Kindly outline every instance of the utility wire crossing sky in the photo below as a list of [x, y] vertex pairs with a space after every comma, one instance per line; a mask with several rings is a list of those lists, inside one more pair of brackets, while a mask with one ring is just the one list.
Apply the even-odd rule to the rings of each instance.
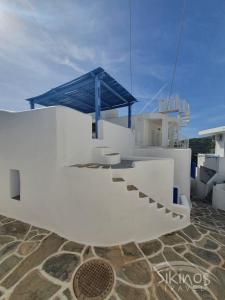
[[28, 108], [25, 99], [38, 95], [48, 90], [73, 79], [99, 66], [103, 68], [130, 91], [131, 85], [130, 71], [132, 74], [132, 92], [140, 101], [134, 108], [134, 112], [152, 111], [158, 99], [168, 97], [170, 90], [171, 82], [177, 50], [181, 22], [183, 19], [181, 42], [177, 62], [172, 94], [189, 101], [191, 108], [191, 121], [184, 134], [189, 137], [197, 136], [199, 130], [211, 127], [221, 126], [225, 124], [225, 11], [225, 0], [190, 0], [186, 1], [185, 13], [183, 17], [184, 2], [179, 0], [116, 0], [112, 1], [100, 0], [56, 0], [52, 1], [38, 0], [0, 0], [0, 86], [1, 90], [0, 101], [0, 109], [15, 110], [23, 110]]

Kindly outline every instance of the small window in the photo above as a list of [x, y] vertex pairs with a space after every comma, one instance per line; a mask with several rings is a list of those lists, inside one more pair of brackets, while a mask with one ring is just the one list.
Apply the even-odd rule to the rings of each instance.
[[95, 139], [96, 137], [96, 125], [93, 121], [92, 126], [92, 138]]
[[10, 197], [15, 200], [20, 200], [20, 174], [19, 170], [10, 170]]

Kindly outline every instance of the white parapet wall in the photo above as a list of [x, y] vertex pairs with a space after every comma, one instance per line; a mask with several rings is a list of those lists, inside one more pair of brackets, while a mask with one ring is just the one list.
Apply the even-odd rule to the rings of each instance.
[[[196, 178], [194, 181], [193, 185], [194, 193], [198, 198], [203, 199], [212, 191], [213, 187], [213, 185], [217, 183], [217, 184], [222, 183], [225, 179], [225, 158], [214, 154], [199, 154], [198, 157], [198, 166], [196, 170]], [[210, 172], [212, 175], [214, 170], [215, 174], [210, 178], [209, 176]], [[209, 178], [207, 181], [207, 177]]]
[[100, 139], [102, 145], [106, 145], [113, 148], [114, 149], [120, 153], [122, 157], [127, 155], [135, 145], [135, 137], [133, 131], [130, 129], [107, 121], [101, 120], [100, 122], [99, 120], [100, 135], [99, 139]]
[[[215, 153], [221, 157], [225, 157], [225, 133], [223, 132], [223, 134], [222, 132], [220, 136], [220, 134], [216, 136], [215, 143]], [[223, 126], [223, 130], [224, 130], [225, 126]]]
[[225, 210], [225, 183], [221, 183], [223, 184], [218, 184], [213, 187], [213, 193], [212, 204], [214, 208]]
[[180, 190], [180, 194], [184, 194], [189, 201], [190, 197], [190, 178], [191, 156], [191, 149], [166, 148], [152, 147], [148, 147], [146, 148], [137, 148], [133, 150], [133, 154], [139, 156], [165, 158], [172, 158], [174, 161], [174, 186], [178, 186]]
[[[8, 169], [7, 174], [8, 176], [9, 169], [18, 169], [22, 172], [26, 169], [32, 169], [35, 173], [35, 169], [40, 166], [46, 169], [52, 168], [56, 164], [57, 156], [56, 122], [56, 107], [51, 107], [51, 108], [26, 111], [14, 113], [15, 112], [0, 111], [0, 139], [1, 143], [0, 158], [0, 165], [1, 163], [0, 173], [4, 168]], [[4, 169], [2, 176], [6, 176]]]
[[221, 179], [225, 180], [225, 157], [220, 157], [219, 160], [219, 165], [218, 172]]
[[58, 164], [62, 166], [66, 166], [71, 165], [77, 163], [83, 163], [91, 161], [92, 157], [92, 143], [91, 145], [92, 137], [92, 120], [91, 116], [69, 108], [63, 107], [57, 107], [56, 112], [56, 126], [55, 130], [57, 135], [57, 152]]
[[198, 167], [200, 168], [202, 166], [211, 169], [215, 171], [218, 171], [219, 165], [219, 157], [217, 155], [209, 154], [198, 154]]

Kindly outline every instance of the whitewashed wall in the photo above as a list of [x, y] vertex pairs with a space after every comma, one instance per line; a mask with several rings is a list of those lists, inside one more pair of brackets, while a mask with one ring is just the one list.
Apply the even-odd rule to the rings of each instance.
[[[197, 176], [195, 181], [195, 185], [196, 189], [195, 188], [195, 193], [200, 199], [204, 199], [208, 193], [212, 190], [214, 182], [219, 184], [225, 180], [225, 159], [224, 157], [220, 157], [216, 155], [206, 154], [199, 154], [198, 157], [198, 161]], [[203, 166], [213, 170], [217, 172], [216, 173], [207, 184], [201, 182], [200, 169], [201, 166]]]
[[92, 116], [64, 107], [58, 107], [56, 113], [57, 131], [57, 135], [58, 163], [65, 166], [80, 163], [86, 163], [91, 161], [92, 153], [92, 143], [91, 145], [92, 137]]
[[[90, 158], [92, 147], [90, 129], [90, 117], [66, 108], [56, 107], [41, 109], [18, 113], [0, 112], [0, 214], [19, 219], [37, 226], [45, 227], [75, 241], [98, 245], [110, 245], [132, 240], [143, 241], [183, 227], [189, 224], [189, 217], [179, 222], [164, 214], [154, 206], [150, 207], [148, 200], [140, 200], [137, 193], [128, 192], [125, 186], [112, 182], [111, 170], [96, 169], [97, 170], [68, 167], [67, 165], [85, 161]], [[158, 169], [154, 160], [146, 165], [139, 163], [138, 171], [141, 175], [142, 181], [132, 174], [130, 181], [135, 181], [144, 191], [148, 190], [156, 198], [162, 201], [171, 201], [172, 179], [172, 161], [159, 162]], [[128, 129], [113, 125], [103, 122], [103, 137], [109, 137], [105, 141], [115, 148], [120, 147], [121, 151], [125, 151], [122, 145], [127, 134]], [[11, 199], [10, 190], [10, 169], [16, 169], [20, 171], [20, 182], [21, 188], [20, 201]], [[126, 141], [129, 145], [134, 141], [130, 130]], [[115, 132], [119, 132], [118, 138], [112, 137]], [[158, 196], [156, 190], [160, 189]]]
[[[132, 129], [135, 130], [135, 141], [136, 145], [141, 146], [149, 146], [154, 145], [166, 147], [168, 144], [168, 123], [172, 121], [176, 122], [176, 118], [169, 118], [167, 115], [159, 113], [145, 113], [138, 115], [132, 115]], [[126, 127], [127, 127], [127, 116], [122, 116], [120, 117], [109, 117], [108, 120], [113, 123]], [[160, 131], [158, 130], [160, 127]]]
[[134, 146], [135, 144], [135, 139], [133, 131], [131, 129], [120, 126], [107, 121], [101, 120], [100, 122], [99, 120], [100, 136], [99, 136], [102, 145], [111, 147], [115, 150], [119, 152], [122, 156], [127, 155]]
[[[154, 207], [150, 207], [148, 199], [144, 200], [138, 197], [138, 192], [128, 192], [126, 188], [127, 182], [119, 183], [112, 182], [112, 175], [111, 170], [87, 169], [79, 169], [71, 167], [64, 169], [67, 179], [65, 183], [67, 187], [66, 189], [70, 195], [68, 198], [69, 206], [64, 206], [61, 210], [61, 215], [65, 223], [63, 227], [67, 229], [62, 233], [72, 236], [78, 241], [101, 245], [110, 245], [132, 240], [141, 241], [158, 236], [163, 232], [167, 232], [177, 227], [183, 227], [189, 223], [188, 217], [184, 222], [179, 224], [170, 218], [164, 218], [162, 212], [160, 212]], [[149, 179], [149, 186], [153, 188], [154, 182], [152, 175]], [[168, 164], [166, 163], [161, 172], [168, 168]], [[68, 215], [73, 211], [73, 217], [68, 219]], [[54, 225], [57, 226], [57, 219]]]
[[212, 204], [214, 208], [225, 210], [225, 185], [223, 182], [222, 184], [218, 184], [213, 187], [213, 191]]
[[215, 154], [220, 156], [221, 157], [225, 157], [225, 134], [222, 134], [222, 138], [223, 139], [219, 140], [218, 139], [216, 136], [215, 145]]
[[215, 155], [207, 154], [198, 154], [198, 167], [203, 166], [213, 170], [218, 171], [219, 163], [219, 157]]
[[220, 157], [219, 160], [219, 165], [218, 172], [221, 177], [225, 180], [225, 157]]
[[168, 123], [168, 119], [167, 117], [163, 119], [162, 120], [162, 147], [167, 147], [168, 145], [169, 128]]
[[[0, 213], [7, 216], [11, 216], [22, 220], [41, 225], [43, 219], [42, 215], [47, 210], [50, 215], [53, 210], [56, 215], [60, 215], [51, 204], [57, 196], [56, 176], [57, 176], [56, 161], [57, 157], [56, 129], [56, 109], [53, 108], [31, 111], [15, 113], [4, 112], [0, 112], [0, 205]], [[10, 169], [20, 170], [20, 183], [21, 191], [20, 195], [21, 201], [11, 199], [10, 190]]]
[[150, 148], [136, 148], [133, 152], [133, 154], [141, 156], [158, 157], [166, 158], [170, 158], [174, 159], [174, 185], [179, 187], [180, 188], [180, 192], [186, 196], [189, 201], [190, 197], [190, 177], [191, 155], [191, 149], [180, 149], [164, 148], [152, 147]]
[[134, 134], [131, 129], [120, 126], [107, 121], [101, 120], [99, 122], [99, 139], [92, 139], [92, 116], [64, 107], [59, 107], [56, 113], [57, 127], [58, 160], [60, 165], [68, 166], [74, 164], [92, 162], [93, 147], [103, 146], [112, 147], [112, 149], [120, 153], [122, 156], [128, 153], [134, 146]]
[[[171, 159], [153, 159], [149, 158], [149, 160], [141, 161], [135, 161], [133, 164], [134, 168], [125, 169], [119, 170], [116, 169], [112, 170], [113, 174], [118, 177], [126, 178], [128, 184], [132, 184], [136, 186], [143, 192], [147, 195], [159, 202], [169, 205], [173, 203], [173, 193], [174, 171], [174, 161]], [[129, 159], [138, 159], [135, 157], [131, 157], [130, 155]]]
[[47, 109], [40, 109], [21, 112], [16, 113], [0, 111], [0, 158], [3, 165], [5, 164], [10, 165], [12, 169], [20, 169], [24, 167], [32, 167], [32, 165], [47, 164], [47, 166], [54, 166], [56, 158], [56, 153], [55, 149], [57, 149], [56, 140], [56, 108], [52, 107]]
[[[189, 224], [188, 211], [187, 218], [179, 223], [155, 207], [149, 205], [148, 199], [140, 199], [137, 192], [128, 192], [126, 189], [126, 184], [114, 183], [112, 181], [111, 170], [81, 169], [74, 167], [65, 167], [52, 172], [48, 171], [43, 174], [40, 169], [33, 173], [25, 171], [21, 176], [23, 190], [21, 196], [21, 201], [15, 201], [6, 196], [3, 203], [1, 199], [1, 213], [30, 223], [34, 225], [43, 227], [58, 233], [72, 240], [93, 245], [111, 245], [131, 241], [131, 240], [142, 241], [157, 237], [162, 234], [184, 227]], [[154, 191], [154, 177], [149, 176], [149, 189]], [[164, 168], [162, 168], [162, 175], [166, 167], [166, 163]], [[170, 189], [173, 187], [169, 186], [166, 188]]]

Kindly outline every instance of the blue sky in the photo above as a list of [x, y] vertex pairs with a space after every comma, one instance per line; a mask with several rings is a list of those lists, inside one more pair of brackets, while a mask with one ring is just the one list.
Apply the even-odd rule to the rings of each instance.
[[[24, 99], [40, 94], [58, 85], [68, 81], [100, 65], [128, 89], [130, 89], [129, 58], [129, 0], [37, 0], [0, 0], [0, 109], [21, 110], [28, 108]], [[225, 0], [187, 0], [187, 7], [180, 54], [178, 62], [174, 88], [174, 93], [187, 100], [191, 106], [191, 121], [188, 127], [184, 130], [186, 136], [196, 136], [198, 131], [205, 128], [225, 125]], [[159, 97], [166, 97], [168, 93], [176, 51], [176, 46], [182, 8], [182, 0], [132, 0], [132, 24], [133, 94], [142, 100], [135, 108], [136, 112], [140, 111], [143, 107], [162, 87], [166, 85]]]

